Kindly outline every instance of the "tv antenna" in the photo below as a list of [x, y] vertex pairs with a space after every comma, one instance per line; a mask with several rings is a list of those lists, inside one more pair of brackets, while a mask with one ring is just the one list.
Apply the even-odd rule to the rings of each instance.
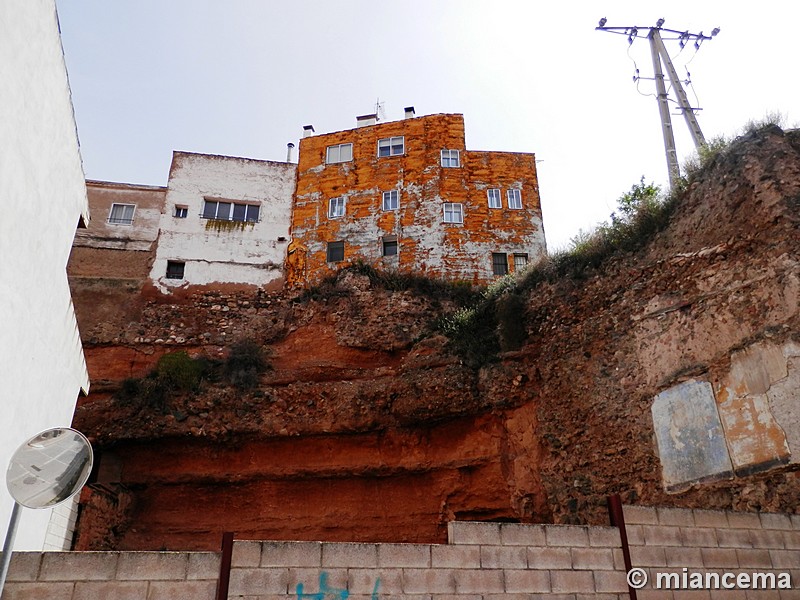
[[376, 120], [380, 121], [385, 119], [385, 102], [381, 102], [379, 98], [376, 98], [375, 109]]
[[[634, 26], [614, 27], [606, 27], [607, 18], [602, 18], [595, 29], [628, 36], [629, 46], [639, 37], [648, 38], [651, 52], [663, 138], [671, 188], [675, 186], [680, 174], [668, 101], [669, 100], [664, 78], [664, 68], [675, 92], [679, 109], [683, 115], [697, 150], [707, 144], [695, 115], [700, 108], [691, 106], [671, 59], [665, 48], [664, 40], [677, 40], [682, 50], [692, 40], [697, 51], [703, 42], [719, 34], [720, 28], [714, 28], [710, 36], [703, 33], [693, 33], [663, 28], [664, 18], [659, 19], [655, 26], [647, 27]], [[634, 80], [639, 80], [637, 68]]]

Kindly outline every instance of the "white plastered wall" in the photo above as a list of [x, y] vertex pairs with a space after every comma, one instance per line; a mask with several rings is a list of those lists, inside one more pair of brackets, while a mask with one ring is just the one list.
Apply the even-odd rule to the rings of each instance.
[[[171, 287], [220, 283], [244, 284], [262, 286], [283, 277], [284, 260], [289, 239], [290, 219], [296, 168], [294, 164], [182, 152], [174, 152], [164, 210], [161, 217], [156, 256], [150, 278], [164, 292]], [[205, 198], [260, 205], [259, 223], [230, 223], [228, 227], [215, 227], [214, 222], [201, 217]], [[167, 279], [165, 275], [169, 260], [185, 262], [185, 275], [183, 279]], [[187, 218], [175, 218], [175, 206], [187, 207]]]
[[[88, 220], [87, 197], [54, 0], [3, 0], [0, 4], [0, 116], [0, 245], [0, 364], [3, 372], [0, 424], [0, 535], [5, 536], [12, 505], [4, 480], [9, 459], [19, 445], [39, 431], [56, 426], [70, 426], [80, 388], [88, 390], [88, 377], [65, 269], [80, 216]], [[52, 510], [22, 509], [16, 544], [16, 550], [43, 550]]]

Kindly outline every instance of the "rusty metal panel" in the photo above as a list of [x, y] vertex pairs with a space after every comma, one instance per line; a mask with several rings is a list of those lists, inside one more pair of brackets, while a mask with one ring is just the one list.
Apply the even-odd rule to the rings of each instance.
[[724, 478], [732, 476], [732, 467], [712, 387], [708, 382], [691, 380], [668, 389], [657, 395], [651, 408], [659, 456], [661, 461], [663, 483], [666, 491], [680, 491], [692, 483]]

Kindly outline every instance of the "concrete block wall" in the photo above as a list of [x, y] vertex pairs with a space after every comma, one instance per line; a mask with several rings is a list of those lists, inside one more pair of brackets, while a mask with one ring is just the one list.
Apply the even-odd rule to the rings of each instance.
[[214, 600], [220, 566], [220, 554], [207, 552], [21, 552], [13, 555], [2, 600]]
[[684, 567], [690, 572], [743, 573], [789, 573], [794, 589], [789, 592], [774, 590], [755, 591], [733, 590], [717, 590], [710, 592], [683, 592], [653, 589], [651, 584], [637, 592], [640, 600], [683, 598], [682, 594], [697, 594], [691, 597], [756, 598], [800, 598], [800, 515], [703, 510], [626, 506], [624, 512], [632, 566], [646, 569], [652, 585], [657, 572], [682, 574]]
[[[299, 600], [371, 600], [401, 598], [418, 600], [620, 600], [629, 596], [619, 531], [615, 527], [456, 522], [448, 524], [448, 544], [339, 543], [274, 541], [238, 541], [234, 543], [229, 595], [230, 600], [274, 600], [291, 596]], [[795, 589], [800, 581], [800, 515], [743, 513], [627, 506], [624, 511], [633, 566], [646, 570], [652, 583], [637, 591], [639, 599], [722, 598], [799, 598], [800, 590], [715, 590], [711, 591], [655, 590], [652, 584], [658, 572], [759, 572], [790, 573]], [[3, 600], [109, 600], [214, 600], [221, 559], [219, 553], [151, 552], [15, 553]]]

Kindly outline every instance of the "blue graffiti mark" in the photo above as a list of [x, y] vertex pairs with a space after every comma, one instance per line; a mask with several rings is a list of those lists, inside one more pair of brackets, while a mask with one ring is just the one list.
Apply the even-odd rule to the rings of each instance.
[[[328, 583], [328, 573], [324, 571], [319, 574], [319, 592], [315, 593], [304, 593], [304, 587], [302, 583], [296, 584], [296, 593], [298, 600], [347, 600], [350, 592], [346, 589], [331, 588]], [[372, 590], [371, 600], [379, 600], [378, 591], [380, 583], [380, 578], [377, 578]]]

